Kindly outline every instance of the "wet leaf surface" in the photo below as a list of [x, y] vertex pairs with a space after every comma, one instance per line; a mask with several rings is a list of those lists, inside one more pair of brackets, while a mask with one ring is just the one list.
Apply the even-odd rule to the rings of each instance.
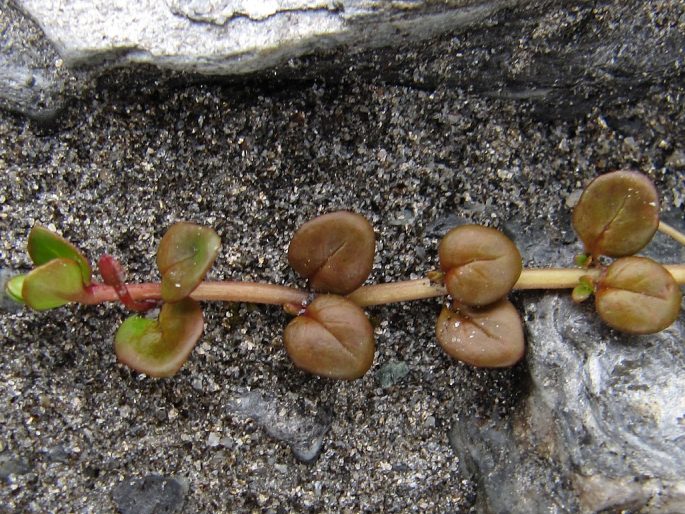
[[515, 307], [507, 300], [500, 301], [484, 308], [473, 308], [465, 306], [454, 308], [443, 307], [436, 324], [436, 336], [444, 351], [453, 358], [474, 366], [492, 368], [513, 366], [523, 357], [525, 350], [524, 336], [521, 319]]
[[596, 298], [596, 309], [601, 318], [610, 326], [621, 331], [637, 334], [657, 333], [669, 326], [679, 317], [682, 295], [679, 287], [668, 271], [658, 263], [648, 258], [631, 256], [617, 260], [609, 267], [598, 283]]
[[371, 224], [361, 215], [346, 211], [339, 211], [320, 216], [302, 225], [294, 235], [288, 250], [288, 260], [292, 268], [302, 276], [308, 279], [313, 290], [326, 293], [347, 294], [358, 288], [368, 277], [372, 269], [375, 250], [375, 235]]
[[158, 320], [134, 316], [127, 318], [117, 331], [115, 338], [115, 352], [119, 361], [132, 368], [153, 377], [165, 377], [174, 375], [187, 359], [202, 333], [204, 324], [202, 312], [199, 303], [189, 298], [173, 303], [165, 303], [162, 307]]
[[452, 297], [462, 303], [474, 306], [487, 305], [496, 301], [507, 295], [519, 278], [522, 268], [521, 256], [517, 248], [511, 240], [498, 230], [478, 225], [462, 225], [449, 231], [441, 241], [439, 247], [440, 268], [445, 272], [445, 286]]
[[634, 254], [647, 245], [658, 228], [659, 216], [659, 203], [657, 191], [649, 178], [637, 172], [629, 171], [617, 171], [599, 176], [587, 186], [574, 209], [573, 218], [573, 225], [587, 252], [595, 258], [601, 255], [620, 257]]
[[296, 366], [308, 372], [324, 377], [349, 380], [363, 376], [372, 365], [375, 349], [373, 329], [363, 310], [351, 301], [337, 295], [323, 295], [318, 297], [306, 308], [305, 313], [292, 320], [285, 329], [284, 340], [287, 352]]
[[203, 279], [217, 256], [220, 246], [220, 238], [213, 229], [188, 222], [179, 222], [170, 227], [161, 240], [157, 254], [157, 264], [162, 276], [161, 289], [162, 299], [167, 302], [175, 302], [187, 297]]

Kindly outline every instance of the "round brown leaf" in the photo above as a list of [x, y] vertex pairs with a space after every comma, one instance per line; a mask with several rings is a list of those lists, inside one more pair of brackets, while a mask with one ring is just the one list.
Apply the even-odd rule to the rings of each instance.
[[323, 295], [316, 298], [306, 309], [304, 313], [291, 321], [285, 330], [284, 339], [286, 350], [296, 366], [310, 373], [325, 377], [350, 380], [363, 376], [372, 365], [375, 349], [373, 329], [363, 310], [351, 301], [337, 295]]
[[461, 303], [476, 306], [487, 305], [496, 301], [508, 294], [520, 276], [522, 269], [521, 255], [513, 242], [501, 232], [495, 229], [477, 225], [463, 225], [450, 230], [441, 241], [439, 247], [439, 257], [441, 269], [445, 272], [445, 285], [450, 295]]
[[523, 329], [520, 317], [515, 307], [507, 300], [502, 300], [484, 308], [471, 308], [463, 305], [453, 309], [443, 307], [436, 324], [436, 334], [440, 344], [447, 354], [453, 358], [474, 366], [493, 368], [513, 366], [523, 357], [525, 349]]
[[649, 178], [638, 172], [623, 170], [602, 175], [594, 179], [583, 192], [573, 212], [573, 225], [575, 230], [585, 247], [586, 252], [595, 258], [601, 255], [620, 257], [634, 254], [644, 247], [651, 239], [658, 227], [659, 219], [659, 203], [657, 191]]
[[658, 332], [670, 326], [677, 318], [680, 312], [682, 294], [671, 274], [660, 264], [648, 258], [631, 256], [617, 259], [606, 271], [599, 281], [596, 294], [596, 309], [602, 319], [613, 328], [626, 332], [637, 334], [646, 334]]
[[375, 236], [371, 224], [361, 215], [346, 211], [340, 211], [320, 216], [302, 225], [293, 237], [288, 250], [288, 262], [302, 276], [309, 280], [311, 286], [315, 291], [340, 294], [347, 294], [358, 288], [368, 277], [372, 269], [375, 250]]

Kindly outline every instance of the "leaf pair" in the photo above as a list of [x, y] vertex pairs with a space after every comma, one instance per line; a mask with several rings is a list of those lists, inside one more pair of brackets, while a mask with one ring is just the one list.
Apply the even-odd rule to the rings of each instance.
[[28, 252], [32, 261], [37, 267], [25, 275], [20, 275], [11, 279], [7, 285], [7, 290], [11, 297], [17, 301], [24, 302], [31, 308], [41, 311], [62, 306], [71, 302], [85, 301], [88, 293], [87, 289], [91, 284], [92, 270], [87, 260], [80, 250], [60, 236], [40, 225], [36, 225], [30, 230], [28, 242]]
[[602, 175], [593, 180], [583, 192], [573, 214], [573, 226], [585, 246], [589, 263], [599, 264], [599, 256], [618, 257], [600, 276], [596, 283], [590, 283], [587, 278], [574, 289], [573, 296], [575, 301], [582, 301], [594, 292], [596, 309], [601, 318], [612, 327], [629, 333], [644, 334], [658, 332], [671, 325], [679, 315], [681, 296], [679, 287], [668, 271], [661, 265], [650, 259], [642, 257], [630, 257], [649, 243], [659, 226], [659, 203], [656, 189], [649, 178], [637, 172], [622, 170]]
[[444, 306], [436, 323], [436, 336], [443, 349], [453, 358], [478, 367], [504, 367], [513, 365], [524, 356], [524, 338], [521, 320], [515, 308], [505, 297], [511, 290], [521, 274], [522, 268], [521, 255], [514, 243], [500, 231], [479, 225], [463, 225], [448, 232], [439, 244], [439, 258], [446, 288], [453, 300], [450, 306]]
[[375, 249], [375, 237], [372, 226], [365, 218], [352, 212], [339, 211], [317, 217], [301, 226], [293, 237], [288, 250], [288, 262], [302, 276], [308, 279], [313, 290], [324, 294], [315, 298], [300, 315], [291, 321], [284, 331], [285, 348], [294, 364], [305, 371], [324, 377], [349, 380], [363, 376], [372, 365], [375, 348], [373, 329], [363, 310], [355, 304], [342, 296], [356, 290], [368, 277], [372, 268]]
[[120, 361], [132, 368], [154, 377], [162, 377], [174, 375], [187, 359], [202, 333], [204, 322], [202, 312], [198, 302], [188, 296], [201, 282], [217, 256], [220, 246], [220, 239], [213, 229], [182, 221], [171, 226], [160, 242], [157, 254], [157, 263], [162, 276], [161, 295], [164, 302], [158, 320], [154, 320], [135, 316], [129, 317], [119, 328], [115, 337], [115, 353]]
[[[219, 237], [212, 229], [189, 223], [177, 223], [168, 230], [160, 243], [157, 260], [162, 276], [161, 295], [164, 303], [158, 321], [137, 316], [127, 319], [117, 332], [115, 339], [115, 351], [120, 361], [137, 370], [152, 376], [168, 376], [174, 374], [185, 361], [202, 333], [203, 317], [198, 303], [188, 297], [202, 280], [215, 259], [220, 246]], [[88, 303], [95, 285], [91, 284], [92, 270], [87, 260], [76, 247], [47, 228], [37, 225], [29, 232], [28, 253], [37, 267], [27, 274], [11, 278], [6, 287], [8, 294], [17, 301], [24, 302], [33, 309], [44, 310], [62, 306], [70, 302]], [[113, 287], [124, 304], [134, 310], [148, 310], [150, 305], [132, 298], [123, 279], [123, 273], [117, 261], [112, 256], [104, 256], [100, 260], [101, 273], [106, 284]]]

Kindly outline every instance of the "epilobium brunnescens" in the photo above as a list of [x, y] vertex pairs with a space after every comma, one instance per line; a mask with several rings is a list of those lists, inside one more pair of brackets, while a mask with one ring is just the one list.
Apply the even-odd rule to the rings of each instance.
[[202, 333], [204, 324], [201, 307], [198, 302], [189, 298], [184, 298], [175, 303], [163, 303], [158, 320], [133, 316], [124, 321], [116, 333], [114, 347], [118, 360], [132, 368], [154, 377], [166, 377], [174, 375], [187, 359]]
[[162, 276], [161, 287], [161, 299], [167, 302], [179, 301], [187, 297], [203, 279], [216, 258], [220, 247], [220, 238], [213, 229], [186, 222], [179, 222], [170, 227], [160, 242], [156, 259], [158, 267]]
[[88, 261], [79, 249], [72, 244], [43, 226], [37, 225], [32, 228], [29, 236], [27, 249], [33, 263], [38, 266], [49, 263], [51, 261], [62, 258], [74, 261], [78, 266], [80, 270], [84, 286], [90, 285], [92, 273], [91, 267]]
[[[595, 179], [587, 186], [574, 210], [573, 219], [574, 228], [585, 245], [586, 255], [577, 259], [587, 266], [595, 265], [601, 273], [594, 279], [586, 274], [572, 292], [574, 300], [583, 301], [594, 292], [596, 299], [595, 304], [597, 312], [606, 323], [616, 329], [634, 334], [647, 334], [660, 331], [671, 325], [678, 317], [682, 295], [675, 279], [661, 264], [644, 257], [630, 257], [649, 243], [660, 225], [658, 196], [653, 184], [646, 176], [633, 171], [622, 170], [603, 175]], [[609, 257], [621, 257], [606, 268], [601, 265], [599, 257], [603, 255]]]
[[512, 241], [500, 231], [490, 228], [477, 225], [462, 225], [451, 230], [443, 237], [438, 248], [440, 267], [445, 274], [444, 280], [447, 290], [456, 301], [473, 306], [482, 306], [490, 304], [506, 296], [511, 290], [521, 274], [522, 268], [522, 260], [519, 251]]
[[612, 257], [621, 257], [635, 254], [649, 243], [657, 230], [659, 223], [659, 204], [657, 191], [649, 178], [639, 173], [631, 171], [620, 171], [602, 175], [594, 179], [583, 192], [574, 210], [573, 217], [573, 225], [589, 256], [594, 259], [601, 255]]
[[284, 332], [285, 347], [291, 359], [297, 367], [314, 374], [327, 377], [347, 380], [362, 377], [372, 365], [375, 348], [372, 326], [362, 309], [352, 302], [339, 295], [350, 293], [358, 288], [371, 273], [375, 251], [375, 235], [371, 224], [361, 215], [346, 211], [338, 211], [317, 217], [301, 226], [294, 235], [288, 249], [288, 261], [298, 274], [307, 278], [312, 289], [322, 294], [302, 310], [294, 320], [289, 323]]
[[661, 331], [671, 325], [679, 315], [681, 300], [680, 289], [673, 277], [663, 266], [646, 257], [628, 256], [614, 261], [598, 279], [596, 287], [596, 309], [601, 318], [609, 325], [619, 330], [637, 334], [647, 334]]
[[372, 365], [375, 348], [373, 329], [363, 310], [351, 301], [337, 295], [323, 294], [315, 298], [313, 302], [306, 307], [305, 311], [290, 322], [284, 332], [285, 347], [291, 359], [297, 367], [314, 374], [337, 379], [354, 379], [363, 376]]
[[516, 364], [524, 355], [524, 337], [521, 319], [515, 307], [508, 300], [503, 299], [485, 307], [472, 307], [457, 304], [443, 307], [436, 324], [436, 336], [444, 351], [453, 358], [478, 367], [507, 367]]
[[288, 260], [292, 268], [309, 281], [311, 288], [317, 292], [347, 294], [361, 286], [371, 273], [375, 251], [375, 236], [371, 224], [361, 215], [345, 211], [339, 211], [320, 216], [302, 225], [294, 235], [288, 249]]
[[[115, 335], [115, 352], [120, 362], [156, 378], [173, 375], [183, 365], [203, 331], [204, 323], [199, 301], [240, 301], [282, 305], [288, 313], [297, 315], [284, 330], [284, 347], [296, 367], [323, 377], [351, 380], [363, 376], [373, 364], [375, 346], [373, 329], [362, 307], [402, 301], [448, 296], [436, 324], [436, 337], [448, 356], [474, 366], [498, 368], [513, 365], [524, 356], [524, 333], [520, 316], [506, 297], [511, 290], [572, 288], [574, 301], [584, 301], [594, 294], [598, 315], [612, 328], [635, 334], [647, 334], [666, 329], [680, 314], [681, 294], [678, 284], [685, 284], [685, 264], [663, 266], [648, 258], [631, 256], [647, 244], [658, 228], [683, 242], [685, 236], [659, 221], [657, 192], [648, 177], [632, 171], [620, 171], [599, 176], [585, 189], [573, 214], [573, 225], [587, 251], [579, 260], [583, 268], [522, 269], [522, 256], [512, 241], [496, 229], [468, 224], [449, 231], [438, 246], [441, 271], [430, 271], [425, 279], [362, 286], [372, 272], [375, 249], [374, 227], [360, 214], [344, 211], [325, 214], [304, 224], [295, 232], [288, 250], [288, 263], [309, 282], [312, 292], [282, 285], [247, 282], [203, 282], [220, 249], [219, 236], [210, 228], [184, 222], [172, 225], [162, 239], [156, 256], [162, 283], [127, 284], [121, 264], [111, 256], [105, 255], [97, 263], [104, 283], [92, 283], [91, 268], [83, 254], [65, 239], [38, 225], [29, 234], [29, 253], [37, 268], [9, 280], [5, 291], [12, 298], [40, 311], [73, 302], [92, 304], [118, 300], [130, 310], [143, 312], [161, 304], [158, 320], [133, 315], [123, 323]], [[606, 258], [621, 257], [606, 267]]]
[[10, 280], [11, 297], [19, 298], [32, 308], [38, 310], [45, 310], [62, 306], [72, 302], [85, 302], [91, 282], [92, 270], [87, 260], [75, 246], [43, 226], [37, 225], [30, 230], [28, 242], [28, 252], [32, 261], [37, 267], [26, 275], [21, 275], [12, 279], [14, 283]]

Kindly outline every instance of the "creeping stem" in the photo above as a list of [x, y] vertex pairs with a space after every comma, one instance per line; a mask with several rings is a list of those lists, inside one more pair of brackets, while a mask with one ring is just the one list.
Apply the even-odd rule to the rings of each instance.
[[[257, 303], [279, 305], [301, 305], [309, 298], [309, 292], [298, 289], [274, 284], [231, 281], [222, 282], [202, 282], [191, 294], [192, 298], [199, 301], [219, 301]], [[447, 294], [444, 287], [427, 279], [419, 279], [392, 283], [363, 286], [347, 296], [359, 306], [369, 306], [439, 297]], [[513, 290], [546, 289], [572, 289], [578, 284], [581, 277], [586, 275], [597, 276], [600, 272], [595, 269], [547, 268], [543, 269], [524, 269], [515, 285]], [[160, 285], [155, 283], [128, 284], [128, 291], [134, 300], [157, 300], [161, 298]], [[116, 289], [99, 283], [89, 287], [89, 294], [83, 303], [92, 304], [118, 300]], [[678, 284], [685, 285], [685, 264], [663, 266], [671, 273]]]
[[[309, 297], [309, 292], [285, 286], [263, 283], [223, 281], [224, 282], [201, 282], [189, 297], [199, 301], [220, 301], [271, 304], [277, 305], [288, 304], [301, 304]], [[161, 287], [159, 283], [128, 284], [128, 291], [135, 300], [154, 300], [161, 299]], [[92, 304], [114, 301], [118, 299], [115, 289], [106, 285], [98, 284], [91, 287], [90, 293], [85, 303]]]
[[658, 230], [672, 238], [678, 242], [682, 245], [685, 245], [685, 234], [684, 234], [673, 227], [662, 221], [660, 221], [658, 226]]

